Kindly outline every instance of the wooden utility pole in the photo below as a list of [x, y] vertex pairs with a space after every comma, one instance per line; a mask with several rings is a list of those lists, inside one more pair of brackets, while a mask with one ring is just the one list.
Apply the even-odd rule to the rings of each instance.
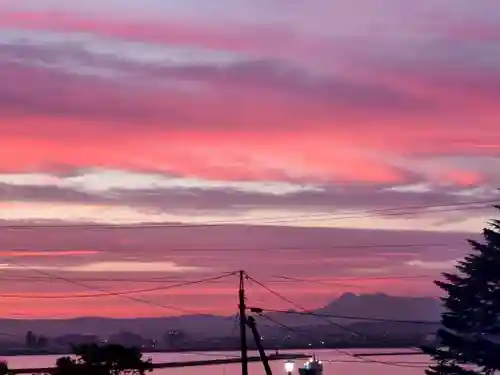
[[240, 270], [239, 275], [240, 275], [239, 294], [239, 306], [240, 328], [241, 352], [241, 357], [242, 375], [248, 375], [248, 356], [247, 349], [246, 326], [247, 322], [246, 315], [245, 295], [244, 284], [244, 280], [245, 272], [242, 270]]
[[271, 369], [269, 365], [268, 359], [263, 346], [261, 342], [261, 337], [257, 330], [255, 320], [252, 316], [248, 316], [247, 323], [250, 328], [251, 328], [254, 338], [257, 347], [259, 352], [260, 358], [265, 370], [266, 374], [267, 375], [273, 375]]

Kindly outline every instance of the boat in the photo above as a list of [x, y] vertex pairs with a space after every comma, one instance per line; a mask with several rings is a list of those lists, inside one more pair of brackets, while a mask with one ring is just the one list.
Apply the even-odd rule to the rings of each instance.
[[299, 374], [302, 375], [322, 375], [323, 373], [323, 365], [322, 361], [318, 360], [314, 354], [313, 357], [306, 361], [303, 367], [299, 368]]

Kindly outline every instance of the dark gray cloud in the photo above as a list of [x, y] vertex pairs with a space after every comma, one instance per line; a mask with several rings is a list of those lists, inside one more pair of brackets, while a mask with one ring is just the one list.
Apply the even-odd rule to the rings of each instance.
[[[157, 212], [201, 212], [205, 211], [232, 212], [243, 212], [256, 209], [276, 209], [318, 212], [361, 210], [373, 210], [403, 207], [395, 211], [396, 216], [408, 212], [410, 216], [427, 213], [426, 209], [409, 209], [405, 211], [404, 207], [442, 205], [454, 205], [470, 201], [486, 201], [500, 197], [489, 191], [480, 191], [469, 197], [457, 194], [466, 191], [462, 188], [442, 187], [427, 191], [405, 191], [405, 186], [352, 184], [348, 185], [325, 185], [317, 186], [322, 190], [314, 191], [307, 190], [284, 194], [278, 194], [244, 191], [231, 188], [162, 188], [140, 189], [113, 189], [102, 192], [85, 192], [72, 189], [53, 186], [17, 186], [6, 184], [0, 184], [0, 201], [13, 201], [49, 203], [103, 204], [107, 205], [128, 206], [141, 210]], [[458, 207], [443, 207], [445, 213]], [[487, 208], [487, 204], [478, 204], [479, 208]]]
[[[187, 110], [181, 114], [173, 105], [155, 100], [152, 92], [118, 82], [108, 82], [96, 77], [92, 79], [85, 77], [51, 70], [39, 67], [28, 67], [15, 63], [0, 62], [0, 77], [2, 84], [0, 91], [0, 105], [3, 114], [39, 115], [51, 117], [72, 117], [82, 121], [105, 119], [119, 121], [113, 125], [114, 129], [119, 125], [122, 130], [129, 129], [132, 122], [146, 122], [157, 121], [161, 118], [176, 122], [188, 123], [192, 121]], [[42, 133], [65, 135], [65, 133], [92, 132], [98, 130], [100, 125], [88, 122], [88, 127], [93, 129], [50, 129], [47, 124], [43, 124]], [[28, 132], [36, 134], [39, 124], [34, 124]]]
[[[329, 116], [334, 115], [335, 110], [378, 111], [382, 112], [423, 111], [435, 109], [432, 101], [405, 94], [386, 86], [369, 83], [354, 82], [342, 77], [319, 75], [284, 61], [274, 60], [252, 60], [221, 65], [204, 63], [183, 65], [161, 64], [149, 64], [123, 60], [118, 57], [97, 56], [72, 46], [52, 47], [20, 45], [2, 45], [0, 49], [2, 87], [0, 89], [0, 104], [4, 110], [59, 116], [75, 116], [92, 119], [102, 118], [123, 121], [150, 121], [162, 119], [174, 123], [181, 122], [188, 125], [196, 120], [210, 123], [224, 120], [223, 113], [217, 117], [195, 99], [200, 95], [197, 88], [216, 92], [226, 104], [243, 105], [233, 101], [242, 99], [231, 95], [234, 90], [241, 92], [248, 90], [251, 97], [257, 93], [279, 101], [282, 105], [302, 102]], [[195, 101], [194, 105], [179, 100], [188, 93]], [[164, 97], [159, 97], [156, 89], [160, 83], [164, 83], [162, 90]], [[195, 87], [186, 93], [182, 86]]]

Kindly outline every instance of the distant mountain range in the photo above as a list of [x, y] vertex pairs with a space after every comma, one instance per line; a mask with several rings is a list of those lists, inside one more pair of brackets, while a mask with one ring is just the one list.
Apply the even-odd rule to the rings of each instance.
[[357, 295], [352, 293], [346, 293], [326, 306], [316, 311], [318, 312], [339, 315], [401, 320], [438, 321], [442, 312], [442, 307], [441, 303], [438, 299], [429, 297], [412, 297], [390, 296], [382, 293]]
[[[196, 315], [186, 315], [175, 317], [122, 319], [93, 317], [85, 317], [72, 319], [36, 320], [0, 319], [0, 333], [4, 335], [13, 335], [22, 337], [29, 331], [52, 337], [70, 334], [91, 334], [103, 337], [124, 331], [137, 333], [145, 337], [158, 338], [170, 330], [183, 331], [187, 334], [197, 335], [199, 337], [218, 337], [229, 336], [234, 333], [235, 317]], [[357, 317], [405, 320], [438, 321], [442, 310], [441, 303], [437, 299], [426, 297], [409, 297], [391, 296], [384, 294], [368, 294], [356, 295], [348, 292], [322, 308], [315, 310], [316, 313]], [[312, 316], [303, 316], [277, 312], [267, 314], [274, 320], [291, 327], [302, 327], [323, 325], [327, 323], [324, 319], [320, 319]], [[261, 331], [265, 331], [273, 328], [271, 323], [257, 315], [256, 319]], [[347, 325], [354, 324], [360, 325], [364, 322], [355, 320], [330, 318], [328, 320]]]

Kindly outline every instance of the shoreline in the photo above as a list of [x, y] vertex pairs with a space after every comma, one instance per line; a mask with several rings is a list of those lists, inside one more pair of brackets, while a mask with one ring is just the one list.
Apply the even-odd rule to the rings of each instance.
[[[299, 347], [275, 348], [266, 348], [266, 351], [273, 355], [276, 350], [279, 352], [295, 350], [296, 351], [323, 350], [350, 349], [364, 350], [365, 349], [404, 349], [415, 348], [419, 346], [383, 345], [371, 345], [359, 346], [339, 345], [337, 346], [321, 346]], [[150, 354], [157, 354], [166, 353], [164, 354], [200, 353], [201, 356], [204, 353], [231, 352], [239, 352], [240, 348], [227, 348], [223, 349], [219, 348], [212, 348], [202, 349], [198, 348], [184, 349], [148, 349], [142, 351], [143, 356], [146, 356]], [[55, 350], [40, 351], [18, 350], [4, 351], [0, 350], [0, 357], [35, 356], [70, 356], [74, 354], [69, 350], [53, 351]], [[249, 348], [249, 351], [257, 351], [257, 348]]]

